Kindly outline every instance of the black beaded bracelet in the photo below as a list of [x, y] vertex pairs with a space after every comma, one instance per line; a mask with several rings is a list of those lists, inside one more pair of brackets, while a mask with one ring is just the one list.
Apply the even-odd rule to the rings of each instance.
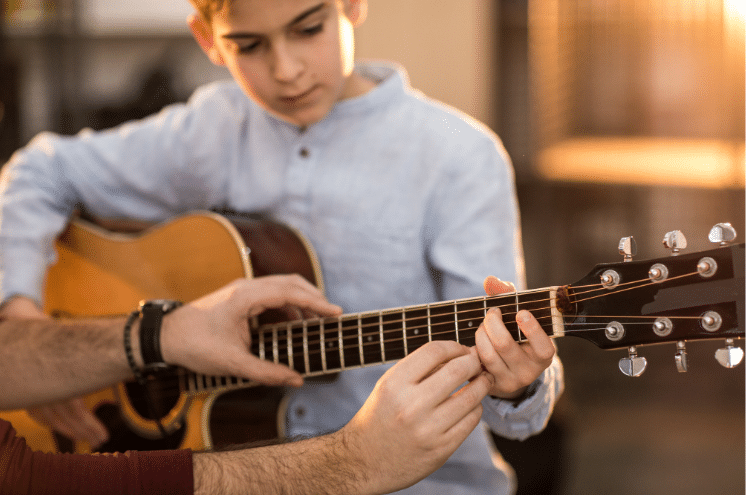
[[140, 316], [140, 310], [136, 310], [131, 312], [124, 326], [124, 336], [123, 334], [125, 352], [128, 363], [138, 381], [142, 381], [143, 377], [142, 374], [142, 370], [138, 367], [134, 358], [133, 351], [131, 344], [131, 330], [134, 323]]

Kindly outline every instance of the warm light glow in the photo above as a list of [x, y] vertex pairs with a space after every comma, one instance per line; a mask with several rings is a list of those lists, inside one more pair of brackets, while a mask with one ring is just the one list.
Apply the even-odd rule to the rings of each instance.
[[746, 0], [724, 0], [725, 8], [728, 17], [737, 16], [743, 21], [744, 17], [746, 13]]
[[579, 182], [651, 185], [709, 188], [744, 188], [744, 143], [715, 140], [644, 138], [580, 138], [566, 140], [542, 151], [538, 161], [539, 174], [547, 179]]

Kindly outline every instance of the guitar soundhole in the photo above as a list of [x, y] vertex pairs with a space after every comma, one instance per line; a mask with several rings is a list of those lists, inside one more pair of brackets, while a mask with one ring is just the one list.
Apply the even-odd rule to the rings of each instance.
[[209, 425], [213, 448], [218, 449], [227, 447], [232, 445], [257, 442], [269, 442], [278, 438], [277, 421], [279, 405], [283, 396], [282, 389], [273, 387], [252, 387], [252, 388], [228, 392], [219, 396], [213, 404], [210, 413]]
[[104, 453], [123, 452], [130, 450], [152, 451], [153, 450], [170, 450], [179, 448], [183, 440], [185, 433], [185, 427], [181, 427], [164, 438], [155, 440], [144, 438], [131, 431], [121, 415], [121, 411], [117, 405], [111, 404], [103, 404], [95, 412], [96, 415], [108, 429], [110, 437], [108, 441], [95, 451]]
[[165, 380], [149, 380], [146, 387], [141, 386], [138, 382], [127, 382], [125, 385], [129, 402], [138, 414], [143, 418], [151, 420], [159, 419], [165, 417], [176, 405], [180, 397], [178, 390], [174, 389], [173, 391], [164, 389], [165, 384], [169, 383]]

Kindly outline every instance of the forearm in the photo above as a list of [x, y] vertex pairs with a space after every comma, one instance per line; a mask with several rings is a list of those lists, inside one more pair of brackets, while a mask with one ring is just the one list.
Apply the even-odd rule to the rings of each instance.
[[[0, 409], [24, 408], [77, 396], [95, 391], [133, 376], [124, 353], [123, 338], [124, 318], [78, 321], [71, 320], [64, 322], [53, 320], [5, 320], [0, 323]], [[136, 360], [141, 360], [136, 328], [131, 332], [133, 349]]]
[[265, 447], [222, 452], [195, 453], [193, 457], [195, 489], [196, 495], [205, 495], [239, 493], [268, 495], [277, 494], [289, 495], [314, 493], [335, 494], [350, 494], [377, 493], [370, 473], [347, 447], [344, 430], [329, 435]]

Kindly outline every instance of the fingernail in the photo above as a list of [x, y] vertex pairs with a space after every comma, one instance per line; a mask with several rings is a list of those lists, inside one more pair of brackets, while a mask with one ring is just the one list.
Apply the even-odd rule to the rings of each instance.
[[522, 310], [517, 313], [516, 317], [517, 321], [524, 323], [528, 321], [530, 316], [529, 312], [525, 310]]

